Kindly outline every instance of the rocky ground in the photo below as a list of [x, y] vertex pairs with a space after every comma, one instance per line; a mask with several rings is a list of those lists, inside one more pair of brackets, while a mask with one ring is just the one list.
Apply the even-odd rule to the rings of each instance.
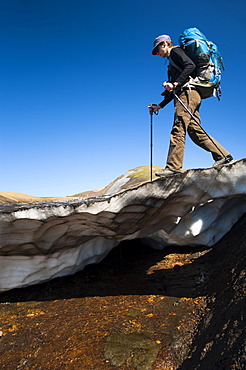
[[244, 216], [223, 239], [212, 248], [169, 248], [161, 251], [152, 249], [135, 240], [122, 243], [109, 254], [100, 264], [87, 266], [83, 271], [73, 276], [56, 279], [47, 283], [22, 289], [16, 289], [0, 295], [0, 369], [84, 369], [89, 370], [124, 369], [152, 370], [163, 369], [210, 369], [244, 369], [246, 364], [244, 320], [245, 294], [245, 274], [246, 216]]

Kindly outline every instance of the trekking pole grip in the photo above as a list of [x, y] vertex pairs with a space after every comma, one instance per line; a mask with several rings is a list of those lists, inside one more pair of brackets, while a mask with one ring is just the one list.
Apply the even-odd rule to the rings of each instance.
[[156, 112], [154, 112], [152, 107], [156, 107], [158, 105], [156, 104], [150, 104], [149, 109], [150, 115], [153, 115], [153, 113], [156, 115], [158, 115], [158, 111]]

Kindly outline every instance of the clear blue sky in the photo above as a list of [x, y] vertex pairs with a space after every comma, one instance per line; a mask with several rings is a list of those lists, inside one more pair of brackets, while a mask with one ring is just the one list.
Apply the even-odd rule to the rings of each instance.
[[[82, 191], [103, 187], [128, 170], [143, 165], [149, 165], [149, 117], [147, 104], [160, 102], [163, 89], [161, 85], [166, 78], [166, 63], [160, 57], [151, 55], [153, 39], [163, 33], [171, 35], [173, 42], [177, 44], [179, 34], [187, 27], [198, 27], [209, 39], [217, 44], [224, 59], [226, 69], [222, 78], [223, 97], [219, 103], [216, 98], [204, 100], [201, 108], [202, 126], [232, 153], [236, 160], [245, 157], [245, 137], [246, 130], [244, 109], [246, 105], [245, 90], [245, 67], [246, 53], [245, 42], [246, 8], [245, 1], [209, 0], [196, 6], [195, 2], [153, 0], [93, 0], [0, 0], [0, 122], [1, 132], [0, 147], [1, 183], [0, 190], [18, 192], [38, 196], [66, 196]], [[154, 116], [154, 165], [164, 166], [167, 153], [173, 117], [173, 103]], [[213, 162], [210, 154], [199, 148], [187, 138], [184, 168], [209, 167]]]

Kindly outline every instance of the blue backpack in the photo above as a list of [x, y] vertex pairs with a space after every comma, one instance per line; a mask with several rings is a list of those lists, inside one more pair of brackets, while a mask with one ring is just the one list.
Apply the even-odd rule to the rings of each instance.
[[224, 69], [223, 61], [221, 56], [216, 45], [212, 42], [207, 40], [206, 36], [200, 32], [197, 28], [188, 28], [180, 35], [179, 40], [179, 44], [186, 53], [195, 64], [197, 68], [196, 78], [190, 78], [187, 86], [195, 86], [200, 94], [202, 99], [204, 99], [214, 95], [218, 95], [217, 96], [220, 101], [221, 93], [220, 83], [221, 79], [221, 74]]

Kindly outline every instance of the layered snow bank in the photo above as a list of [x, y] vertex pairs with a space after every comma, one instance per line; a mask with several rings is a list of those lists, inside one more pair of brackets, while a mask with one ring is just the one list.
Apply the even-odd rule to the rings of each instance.
[[115, 194], [98, 197], [43, 203], [0, 205], [0, 291], [5, 291], [17, 287], [22, 287], [48, 280], [60, 276], [71, 274], [83, 269], [85, 265], [101, 261], [113, 247], [123, 240], [141, 238], [154, 248], [160, 249], [170, 244], [195, 246], [200, 245], [212, 246], [227, 233], [230, 229], [246, 211], [246, 159], [215, 168], [189, 170], [185, 173], [167, 176]]

